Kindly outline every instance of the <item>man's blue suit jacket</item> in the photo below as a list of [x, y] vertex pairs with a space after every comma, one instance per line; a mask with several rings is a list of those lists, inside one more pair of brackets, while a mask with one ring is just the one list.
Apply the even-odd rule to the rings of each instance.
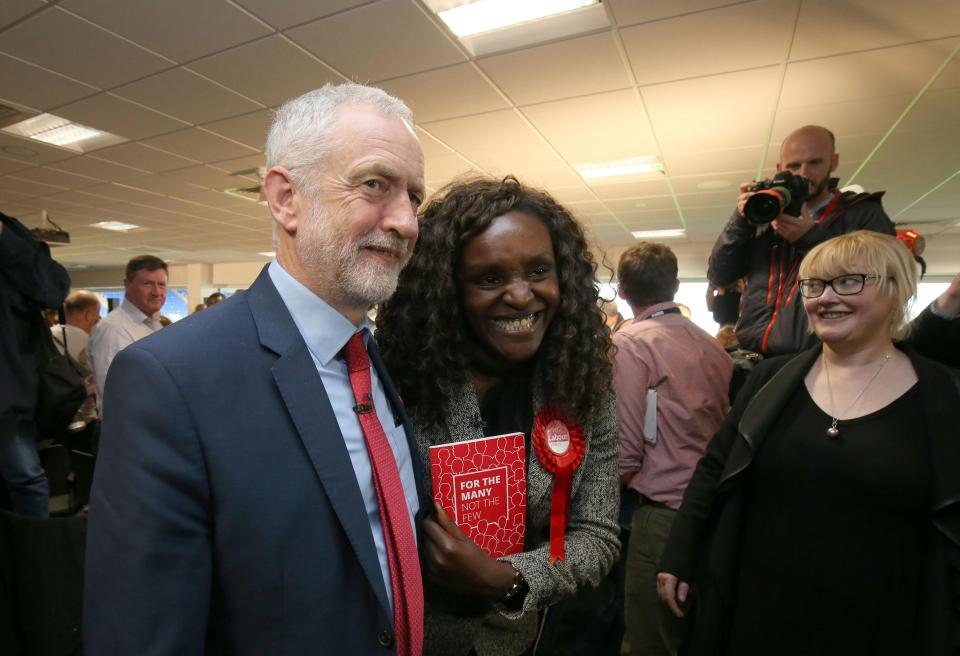
[[[103, 432], [90, 505], [84, 602], [84, 643], [86, 656], [229, 654], [267, 656], [318, 654], [387, 654], [395, 652], [393, 620], [361, 493], [335, 417], [308, 349], [265, 269], [248, 291], [128, 347], [113, 361], [105, 394]], [[423, 510], [432, 506], [424, 496], [413, 430], [374, 345], [370, 353], [397, 416], [405, 425]]]

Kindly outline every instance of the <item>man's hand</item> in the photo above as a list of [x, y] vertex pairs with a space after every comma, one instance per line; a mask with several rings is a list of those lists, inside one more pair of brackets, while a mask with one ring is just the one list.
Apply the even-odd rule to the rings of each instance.
[[660, 571], [657, 575], [657, 590], [660, 598], [670, 609], [676, 616], [680, 618], [684, 617], [684, 613], [680, 606], [686, 602], [690, 587], [686, 582], [681, 582], [673, 575]]
[[784, 238], [788, 242], [793, 243], [800, 239], [816, 225], [816, 221], [812, 219], [804, 206], [800, 217], [794, 217], [786, 214], [782, 214], [772, 221], [772, 226], [775, 232]]
[[740, 194], [738, 198], [737, 209], [740, 216], [744, 216], [744, 208], [746, 201], [756, 192], [751, 192], [748, 190], [756, 184], [753, 180], [749, 182], [744, 182], [739, 185]]
[[424, 520], [427, 577], [435, 584], [463, 595], [480, 596], [490, 600], [501, 599], [513, 585], [515, 570], [509, 563], [492, 559], [466, 536], [437, 504], [437, 517]]
[[946, 315], [952, 316], [956, 316], [960, 315], [960, 273], [958, 273], [951, 282], [947, 289], [937, 298], [935, 302], [937, 310]]

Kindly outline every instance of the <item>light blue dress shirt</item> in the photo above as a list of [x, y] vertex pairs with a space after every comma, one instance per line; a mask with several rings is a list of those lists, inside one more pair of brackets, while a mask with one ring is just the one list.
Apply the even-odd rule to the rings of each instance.
[[[269, 265], [268, 273], [293, 319], [310, 352], [334, 412], [362, 494], [389, 602], [392, 608], [392, 590], [384, 537], [372, 474], [371, 464], [358, 417], [352, 408], [356, 404], [349, 378], [348, 368], [340, 352], [355, 332], [363, 331], [365, 343], [372, 339], [369, 324], [366, 319], [359, 329], [346, 318], [286, 272], [276, 260]], [[410, 452], [404, 428], [396, 420], [375, 367], [371, 366], [372, 393], [377, 415], [391, 446], [397, 464], [415, 536], [414, 516], [419, 509], [419, 504]]]

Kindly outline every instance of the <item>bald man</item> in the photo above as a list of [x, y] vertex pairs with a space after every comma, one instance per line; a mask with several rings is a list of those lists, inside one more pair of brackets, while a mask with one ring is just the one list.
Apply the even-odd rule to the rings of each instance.
[[800, 261], [810, 249], [829, 238], [857, 230], [869, 230], [894, 235], [896, 230], [880, 204], [884, 192], [866, 193], [842, 192], [837, 189], [838, 178], [832, 177], [840, 162], [833, 133], [823, 127], [810, 125], [800, 128], [789, 134], [782, 143], [777, 171], [787, 171], [809, 179], [808, 197], [799, 216], [781, 214], [771, 222], [758, 227], [744, 219], [743, 210], [754, 182], [741, 183], [737, 207], [715, 244], [709, 260], [708, 279], [714, 286], [725, 287], [746, 276], [746, 284], [736, 333], [742, 348], [770, 356], [797, 352], [814, 345], [817, 339], [809, 332], [797, 285], [797, 272]]

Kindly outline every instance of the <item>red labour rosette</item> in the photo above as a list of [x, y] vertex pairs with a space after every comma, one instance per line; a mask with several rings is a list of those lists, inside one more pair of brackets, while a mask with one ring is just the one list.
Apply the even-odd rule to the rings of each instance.
[[550, 561], [552, 565], [558, 560], [563, 561], [565, 557], [564, 535], [568, 520], [573, 473], [582, 462], [585, 450], [585, 440], [582, 426], [569, 415], [545, 404], [539, 411], [534, 422], [532, 440], [535, 453], [542, 466], [554, 476], [551, 511], [550, 532]]

